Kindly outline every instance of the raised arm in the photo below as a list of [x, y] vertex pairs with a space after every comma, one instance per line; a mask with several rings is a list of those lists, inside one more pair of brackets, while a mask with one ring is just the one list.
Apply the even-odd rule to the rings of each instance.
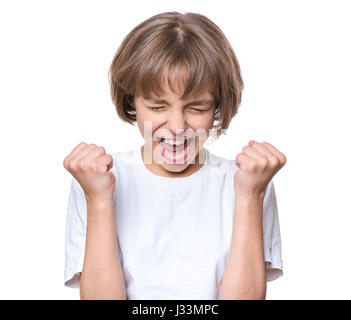
[[220, 299], [266, 299], [266, 279], [264, 255], [262, 222], [263, 218], [263, 204], [266, 187], [273, 177], [286, 163], [286, 157], [272, 145], [266, 142], [261, 143], [251, 140], [249, 146], [245, 146], [242, 153], [238, 154], [236, 158], [236, 163], [239, 168], [234, 175], [235, 203], [232, 239], [227, 265], [222, 280]]
[[119, 256], [118, 241], [115, 227], [114, 206], [114, 199], [115, 177], [113, 173], [109, 171], [113, 165], [113, 158], [105, 152], [104, 147], [98, 147], [94, 144], [87, 144], [84, 141], [74, 148], [70, 154], [65, 158], [63, 163], [65, 168], [72, 174], [79, 183], [84, 191], [87, 204], [87, 224], [85, 253], [83, 267], [80, 282], [80, 299], [127, 299], [124, 277]]

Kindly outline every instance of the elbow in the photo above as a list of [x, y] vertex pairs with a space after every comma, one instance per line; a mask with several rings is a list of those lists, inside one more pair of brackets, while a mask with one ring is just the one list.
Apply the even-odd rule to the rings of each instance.
[[106, 293], [100, 294], [95, 292], [91, 293], [87, 293], [86, 291], [80, 290], [80, 300], [128, 300], [126, 294], [122, 293], [121, 294], [113, 293]]
[[264, 294], [254, 294], [248, 293], [250, 294], [240, 293], [232, 293], [228, 294], [225, 294], [221, 295], [220, 300], [264, 300], [266, 299], [266, 295]]
[[236, 288], [231, 290], [223, 288], [221, 291], [219, 300], [265, 300], [266, 298], [266, 285], [263, 285], [265, 286], [253, 288], [255, 287], [245, 288]]
[[88, 281], [84, 280], [80, 282], [80, 300], [127, 300], [127, 296], [126, 291], [124, 286], [118, 287], [120, 286], [112, 286], [107, 284], [99, 283], [97, 285], [96, 281]]

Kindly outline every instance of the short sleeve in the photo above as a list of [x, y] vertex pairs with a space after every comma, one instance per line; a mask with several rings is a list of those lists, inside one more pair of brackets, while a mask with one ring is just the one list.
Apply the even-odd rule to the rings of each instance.
[[84, 259], [86, 234], [87, 216], [87, 208], [85, 195], [83, 190], [78, 181], [73, 176], [68, 201], [66, 216], [65, 247], [65, 260], [64, 281], [64, 285], [71, 288], [80, 288], [80, 275], [82, 271]]
[[264, 256], [266, 268], [266, 281], [272, 281], [282, 276], [283, 274], [283, 266], [281, 248], [281, 241], [278, 211], [277, 203], [273, 181], [271, 180], [267, 186], [264, 198], [263, 207], [263, 226], [264, 248]]

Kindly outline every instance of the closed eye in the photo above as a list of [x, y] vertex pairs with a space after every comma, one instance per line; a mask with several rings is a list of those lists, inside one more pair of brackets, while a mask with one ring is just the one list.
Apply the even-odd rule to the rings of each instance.
[[157, 110], [162, 109], [165, 107], [150, 107], [151, 110]]
[[208, 110], [204, 110], [192, 108], [192, 110], [199, 112], [204, 112]]
[[[152, 110], [159, 110], [164, 109], [164, 107], [148, 107]], [[204, 112], [207, 110], [195, 109], [197, 108], [195, 108], [191, 108], [191, 110], [193, 110], [197, 112], [201, 112], [199, 113]]]

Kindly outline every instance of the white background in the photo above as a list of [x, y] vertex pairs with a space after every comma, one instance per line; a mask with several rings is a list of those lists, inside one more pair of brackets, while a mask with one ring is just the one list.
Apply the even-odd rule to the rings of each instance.
[[166, 11], [193, 12], [204, 14], [221, 28], [233, 46], [240, 63], [245, 85], [242, 104], [227, 133], [208, 148], [222, 157], [234, 159], [250, 139], [270, 142], [287, 156], [287, 164], [274, 177], [279, 213], [282, 241], [284, 276], [268, 284], [267, 299], [350, 299], [351, 275], [350, 161], [351, 80], [350, 9], [348, 1], [85, 1], [4, 1], [0, 2], [0, 25], [1, 39], [0, 62], [0, 124], [1, 144], [0, 171], [0, 299], [79, 299], [79, 291], [63, 286], [65, 217], [71, 177], [62, 164], [64, 157], [81, 141], [103, 145], [109, 153], [139, 147], [144, 142], [137, 127], [121, 122], [109, 97], [108, 68], [121, 41], [131, 29], [152, 15]]

